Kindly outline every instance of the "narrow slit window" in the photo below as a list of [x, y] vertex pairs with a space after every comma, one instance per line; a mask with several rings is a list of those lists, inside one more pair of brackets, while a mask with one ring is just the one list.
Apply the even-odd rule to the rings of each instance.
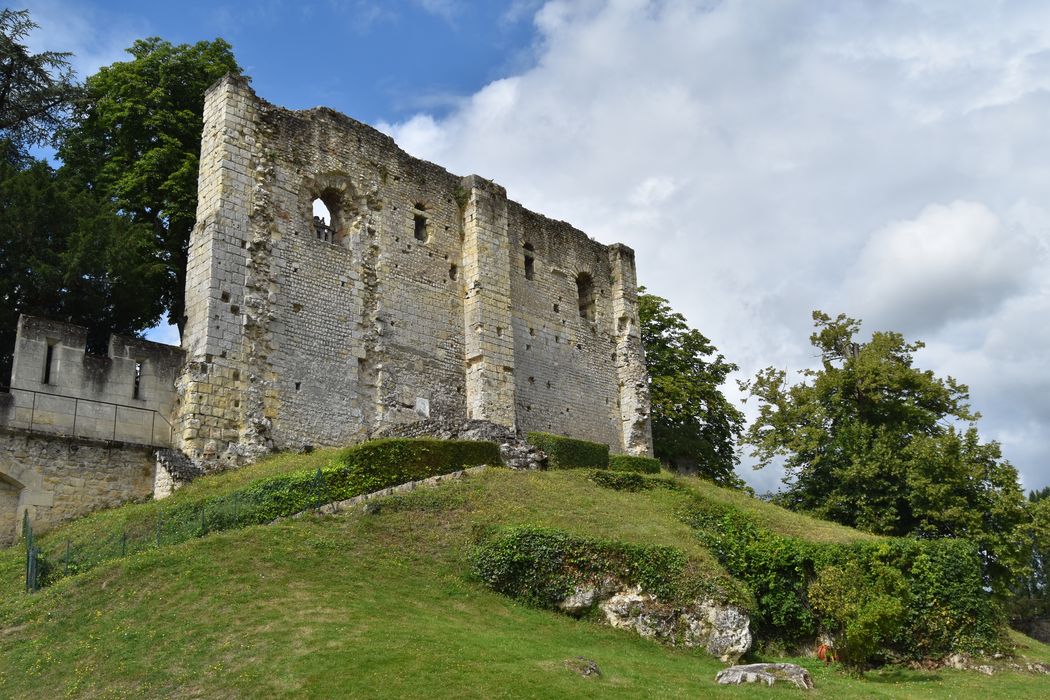
[[579, 304], [579, 312], [581, 317], [589, 321], [595, 320], [595, 297], [593, 280], [590, 274], [582, 271], [577, 278], [577, 285]]
[[141, 399], [141, 388], [142, 370], [143, 366], [141, 362], [137, 361], [135, 362], [134, 371], [133, 398], [136, 399]]
[[525, 276], [527, 280], [534, 280], [535, 266], [534, 249], [531, 243], [526, 243], [524, 246], [524, 262]]
[[427, 219], [425, 215], [417, 213], [414, 216], [414, 235], [415, 239], [422, 242], [426, 242], [428, 238], [427, 231]]
[[55, 344], [53, 343], [48, 343], [46, 351], [45, 362], [44, 366], [43, 379], [42, 384], [52, 384], [52, 374]]

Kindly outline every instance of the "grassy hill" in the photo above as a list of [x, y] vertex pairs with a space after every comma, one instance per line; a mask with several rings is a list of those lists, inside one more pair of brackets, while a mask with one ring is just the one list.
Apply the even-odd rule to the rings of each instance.
[[[872, 539], [863, 533], [801, 516], [694, 479], [678, 479], [683, 488], [622, 492], [596, 486], [585, 471], [516, 472], [493, 468], [476, 476], [382, 500], [379, 507], [225, 531], [101, 563], [85, 573], [66, 577], [32, 596], [22, 593], [22, 553], [16, 546], [0, 554], [0, 697], [626, 697], [761, 696], [797, 693], [795, 689], [718, 687], [712, 679], [722, 665], [698, 651], [668, 648], [625, 632], [522, 605], [488, 590], [471, 576], [467, 555], [478, 525], [541, 525], [580, 535], [678, 547], [715, 582], [726, 582], [729, 576], [677, 513], [693, 497], [743, 508], [769, 530], [823, 543]], [[1047, 677], [1008, 672], [990, 678], [971, 672], [887, 669], [857, 678], [803, 659], [814, 675], [817, 697], [937, 697], [1036, 696], [1046, 688]], [[46, 536], [44, 543], [109, 537], [114, 529], [149, 524], [159, 508], [198, 502], [235, 491], [264, 477], [315, 469], [333, 459], [334, 451], [279, 457], [237, 472], [200, 480], [163, 502], [131, 505], [82, 518]], [[585, 679], [566, 669], [565, 660], [581, 656], [597, 661], [604, 676]], [[1032, 660], [1050, 660], [1050, 649], [1017, 636]]]

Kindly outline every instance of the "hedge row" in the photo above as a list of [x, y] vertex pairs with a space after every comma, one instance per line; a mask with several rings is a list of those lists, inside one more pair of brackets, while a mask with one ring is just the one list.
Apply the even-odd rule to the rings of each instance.
[[593, 585], [611, 576], [628, 585], [636, 585], [668, 602], [687, 602], [696, 598], [703, 587], [702, 582], [686, 575], [686, 557], [680, 550], [667, 546], [639, 545], [578, 537], [559, 530], [527, 526], [514, 527], [493, 527], [480, 531], [470, 555], [474, 573], [493, 590], [539, 607], [554, 609], [580, 585]]
[[659, 460], [651, 457], [647, 457], [621, 454], [613, 454], [609, 456], [609, 469], [615, 471], [646, 473], [655, 474], [661, 472], [661, 464]]
[[531, 432], [526, 436], [529, 443], [545, 452], [548, 457], [548, 465], [549, 469], [607, 468], [609, 461], [609, 449], [607, 445], [541, 432]]
[[809, 643], [821, 630], [834, 634], [841, 659], [856, 665], [887, 658], [939, 658], [953, 652], [990, 653], [1002, 646], [1003, 615], [985, 590], [977, 547], [966, 540], [896, 538], [843, 544], [815, 543], [776, 534], [757, 526], [743, 510], [704, 502], [695, 506], [685, 517], [729, 572], [749, 586], [758, 604], [751, 619], [761, 639], [792, 644]]

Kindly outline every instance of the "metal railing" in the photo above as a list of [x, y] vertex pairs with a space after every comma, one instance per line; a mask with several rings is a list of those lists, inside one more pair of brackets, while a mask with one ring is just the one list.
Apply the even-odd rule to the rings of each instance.
[[[6, 392], [13, 397], [20, 394], [29, 396], [28, 406], [20, 404], [17, 399], [13, 399], [13, 405], [8, 408], [6, 420], [0, 420], [0, 427], [19, 429], [65, 437], [102, 440], [148, 445], [154, 447], [167, 447], [171, 445], [174, 430], [172, 424], [158, 410], [98, 400], [11, 387]], [[102, 432], [97, 428], [101, 421], [98, 416], [81, 416], [81, 405], [112, 407], [112, 418], [108, 431]], [[119, 420], [121, 412], [135, 412], [131, 415], [151, 414], [148, 420], [149, 430], [148, 439], [144, 434], [147, 422], [141, 421], [136, 425], [141, 429], [137, 433], [130, 422]], [[39, 406], [38, 396], [48, 401], [57, 400], [72, 403], [72, 412], [45, 409]], [[57, 416], [71, 416], [71, 426], [60, 425], [53, 419]], [[157, 439], [159, 421], [162, 436], [166, 427], [167, 439]], [[95, 427], [85, 430], [84, 420]], [[28, 408], [28, 420], [19, 417], [20, 412], [23, 416]], [[78, 420], [82, 422], [78, 432]]]

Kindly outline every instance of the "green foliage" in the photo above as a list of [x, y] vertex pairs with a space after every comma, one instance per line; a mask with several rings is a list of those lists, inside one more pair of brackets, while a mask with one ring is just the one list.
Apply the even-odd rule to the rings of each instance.
[[59, 133], [59, 155], [69, 176], [111, 201], [130, 222], [145, 225], [150, 233], [149, 259], [164, 266], [164, 280], [149, 291], [151, 299], [159, 299], [167, 310], [169, 321], [183, 327], [183, 295], [188, 239], [196, 217], [198, 163], [203, 122], [204, 93], [206, 88], [228, 72], [240, 72], [229, 44], [220, 39], [176, 46], [157, 37], [136, 41], [128, 51], [132, 59], [104, 67], [86, 81], [86, 99], [76, 112], [73, 123]]
[[675, 491], [686, 491], [686, 487], [674, 480], [669, 478], [647, 476], [637, 472], [627, 472], [607, 470], [595, 470], [590, 475], [590, 480], [600, 486], [614, 490], [634, 492], [653, 489], [657, 487]]
[[985, 590], [978, 550], [971, 542], [955, 539], [926, 540], [899, 538], [848, 543], [817, 543], [776, 534], [757, 526], [749, 514], [737, 508], [698, 502], [684, 516], [731, 574], [743, 580], [758, 601], [752, 618], [761, 638], [795, 644], [809, 642], [821, 629], [837, 633], [851, 662], [858, 664], [889, 654], [907, 658], [938, 658], [954, 651], [989, 652], [1000, 648], [1003, 625], [1002, 612]]
[[610, 459], [608, 446], [600, 444], [553, 434], [538, 432], [531, 432], [526, 436], [529, 443], [542, 450], [548, 455], [549, 461], [548, 466], [552, 469], [600, 468], [606, 468], [609, 464]]
[[654, 458], [639, 456], [620, 454], [611, 454], [609, 457], [609, 462], [608, 469], [615, 471], [620, 471], [646, 473], [655, 474], [661, 472], [661, 465], [660, 461]]
[[726, 361], [709, 340], [698, 331], [689, 327], [684, 316], [673, 311], [666, 299], [646, 293], [643, 286], [638, 297], [642, 339], [650, 383], [654, 448], [656, 457], [672, 464], [683, 458], [697, 463], [700, 475], [724, 485], [738, 486], [742, 483], [733, 470], [738, 461], [733, 444], [742, 432], [744, 416], [725, 396], [720, 388], [730, 373], [739, 367]]
[[0, 159], [11, 162], [25, 158], [30, 146], [47, 141], [58, 127], [63, 124], [69, 108], [80, 95], [69, 60], [72, 54], [51, 51], [33, 54], [23, 42], [38, 25], [31, 18], [28, 10], [18, 11], [0, 7], [0, 146], [3, 150]]
[[837, 656], [848, 664], [858, 667], [872, 660], [897, 638], [904, 624], [906, 612], [910, 604], [908, 588], [900, 571], [877, 561], [850, 560], [841, 565], [831, 565], [824, 568], [809, 588], [809, 600], [823, 622], [835, 634]]
[[686, 576], [686, 557], [679, 549], [665, 546], [641, 545], [578, 537], [560, 530], [523, 526], [490, 528], [481, 530], [470, 556], [474, 573], [493, 590], [537, 606], [553, 609], [579, 585], [595, 585], [610, 576], [628, 585], [636, 585], [667, 602], [688, 602], [695, 598], [701, 583]]
[[[913, 366], [913, 355], [924, 344], [907, 342], [899, 333], [877, 331], [866, 345], [853, 342], [861, 323], [842, 314], [834, 319], [819, 311], [813, 313], [816, 329], [810, 340], [823, 356], [821, 369], [801, 371], [803, 382], [789, 385], [785, 371], [769, 367], [741, 386], [759, 401], [759, 415], [745, 435], [761, 467], [783, 457], [788, 489], [777, 498], [782, 505], [883, 535], [967, 538], [979, 544], [989, 583], [1001, 594], [1025, 565], [1020, 546], [1026, 518], [1016, 470], [1002, 458], [998, 443], [981, 443], [975, 425], [978, 415], [969, 409], [967, 388], [950, 377], [943, 379]], [[967, 429], [955, 428], [957, 422], [969, 422]]]
[[633, 472], [619, 472], [604, 470], [596, 470], [590, 474], [590, 480], [602, 487], [614, 490], [636, 492], [653, 488], [652, 480], [647, 479], [639, 473]]
[[152, 238], [148, 227], [134, 223], [118, 215], [113, 205], [40, 160], [20, 166], [0, 161], [0, 301], [0, 384], [7, 384], [17, 321], [21, 313], [40, 315], [86, 326], [89, 332], [89, 350], [104, 351], [104, 341], [110, 332], [134, 334], [156, 323], [164, 309], [153, 289], [165, 279], [165, 267], [151, 256]]
[[91, 546], [79, 546], [71, 560], [66, 561], [63, 541], [55, 542], [47, 555], [52, 579], [90, 569], [102, 562], [129, 552], [177, 543], [213, 532], [266, 523], [336, 501], [345, 500], [361, 494], [482, 464], [500, 464], [499, 448], [495, 443], [425, 439], [392, 438], [372, 441], [341, 450], [327, 466], [318, 469], [281, 474], [257, 480], [231, 491], [197, 500], [181, 502], [160, 511], [153, 522], [141, 523], [137, 529], [126, 528]]
[[1026, 536], [1023, 551], [1028, 554], [1029, 564], [1025, 573], [1019, 577], [1014, 586], [1014, 597], [1009, 601], [1011, 622], [1017, 629], [1030, 630], [1035, 621], [1050, 617], [1050, 497], [1050, 487], [1030, 492], [1028, 508], [1031, 520]]

